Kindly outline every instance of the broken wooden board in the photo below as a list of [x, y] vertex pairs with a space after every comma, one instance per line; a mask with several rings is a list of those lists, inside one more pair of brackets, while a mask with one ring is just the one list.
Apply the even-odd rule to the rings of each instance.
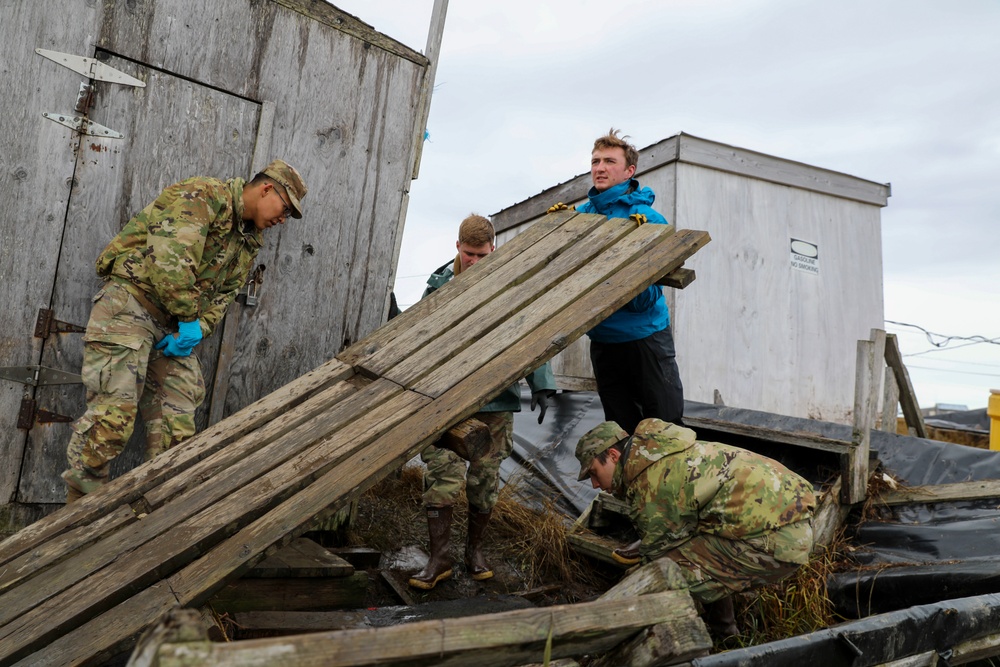
[[549, 216], [455, 279], [335, 359], [74, 504], [43, 519], [0, 544], [0, 565], [17, 566], [0, 593], [0, 664], [95, 664], [127, 647], [167, 610], [178, 605], [198, 606], [326, 516], [338, 510], [501, 391], [552, 356], [647, 287], [675, 269], [709, 240], [706, 233], [655, 226], [566, 212]]
[[259, 667], [276, 666], [287, 667], [322, 664], [328, 667], [399, 666], [476, 664], [485, 667], [516, 666], [539, 661], [549, 648], [551, 658], [557, 659], [606, 651], [651, 625], [682, 623], [698, 616], [689, 595], [683, 591], [667, 591], [618, 600], [602, 600], [580, 604], [518, 610], [464, 618], [423, 621], [388, 627], [350, 630], [230, 643], [186, 642], [163, 644], [157, 653], [161, 661], [189, 667], [208, 665], [219, 667], [253, 664]]
[[937, 485], [901, 488], [886, 492], [877, 499], [878, 504], [889, 506], [918, 503], [929, 503], [962, 501], [1000, 498], [1000, 480], [981, 480]]

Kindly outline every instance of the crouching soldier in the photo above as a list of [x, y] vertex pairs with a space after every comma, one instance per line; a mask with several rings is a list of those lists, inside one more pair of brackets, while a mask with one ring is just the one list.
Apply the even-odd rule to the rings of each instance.
[[590, 478], [593, 486], [612, 493], [628, 504], [629, 514], [641, 538], [636, 553], [619, 550], [615, 558], [621, 562], [647, 562], [664, 556], [678, 563], [693, 597], [704, 605], [707, 626], [718, 636], [738, 635], [731, 594], [782, 580], [807, 562], [813, 543], [812, 514], [816, 504], [812, 484], [777, 462], [742, 448], [697, 440], [693, 430], [656, 419], [641, 420], [632, 437], [614, 422], [605, 421], [580, 438], [575, 454], [581, 464], [580, 481]]

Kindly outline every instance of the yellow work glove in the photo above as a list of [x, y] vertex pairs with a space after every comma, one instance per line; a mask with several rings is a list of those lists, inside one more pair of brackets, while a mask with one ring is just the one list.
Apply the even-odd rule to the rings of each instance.
[[638, 225], [646, 224], [647, 220], [645, 215], [640, 213], [630, 214], [629, 219], [638, 223]]
[[561, 202], [559, 202], [551, 206], [547, 209], [546, 213], [552, 213], [568, 209], [570, 207]]

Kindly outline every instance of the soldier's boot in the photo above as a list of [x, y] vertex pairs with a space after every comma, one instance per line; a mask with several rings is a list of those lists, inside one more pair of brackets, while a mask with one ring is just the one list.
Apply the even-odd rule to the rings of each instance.
[[492, 509], [484, 511], [469, 505], [468, 537], [465, 556], [465, 562], [469, 575], [473, 580], [480, 581], [494, 577], [494, 571], [487, 565], [482, 549], [483, 538], [492, 514]]
[[613, 560], [622, 565], [631, 566], [638, 564], [640, 561], [640, 550], [641, 540], [638, 540], [624, 547], [616, 548], [612, 553]]
[[67, 496], [66, 503], [67, 505], [76, 501], [83, 497], [85, 494], [80, 490], [71, 485], [67, 485]]
[[450, 557], [448, 553], [453, 512], [453, 507], [449, 506], [429, 507], [426, 510], [429, 533], [429, 545], [430, 557], [424, 569], [414, 575], [408, 580], [408, 584], [413, 587], [425, 590], [433, 589], [438, 583], [451, 577], [453, 573]]
[[714, 602], [702, 604], [705, 610], [704, 619], [711, 633], [721, 639], [740, 634], [736, 621], [732, 596], [727, 596]]

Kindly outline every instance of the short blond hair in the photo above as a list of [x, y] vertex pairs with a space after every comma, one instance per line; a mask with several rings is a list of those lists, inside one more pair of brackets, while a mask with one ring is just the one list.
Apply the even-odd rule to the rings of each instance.
[[491, 222], [483, 216], [473, 213], [464, 219], [460, 225], [458, 239], [459, 243], [465, 244], [470, 246], [477, 247], [487, 244], [494, 245], [495, 239], [495, 231]]
[[631, 138], [627, 135], [619, 137], [619, 131], [612, 127], [607, 134], [596, 139], [592, 151], [609, 148], [620, 148], [624, 151], [626, 163], [626, 167], [637, 165], [638, 159], [638, 152], [634, 145], [633, 145], [626, 140]]

